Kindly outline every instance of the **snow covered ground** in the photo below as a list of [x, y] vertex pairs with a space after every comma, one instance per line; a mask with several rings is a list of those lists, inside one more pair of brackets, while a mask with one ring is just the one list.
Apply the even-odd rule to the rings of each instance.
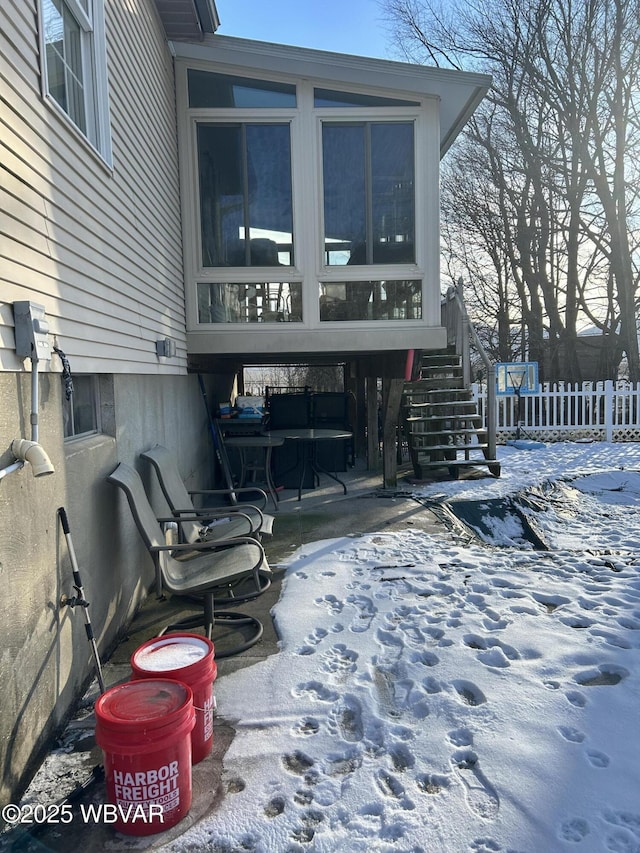
[[591, 853], [640, 851], [640, 537], [640, 444], [574, 443], [531, 449], [501, 448], [502, 478], [440, 483], [414, 488], [420, 499], [490, 500], [528, 493], [520, 506], [550, 550], [535, 550], [512, 513], [493, 520], [484, 541], [406, 531], [314, 542], [301, 548], [289, 559], [281, 598], [273, 611], [282, 640], [280, 654], [216, 682], [218, 713], [235, 723], [238, 732], [225, 758], [226, 798], [216, 812], [163, 850], [272, 853], [378, 851], [440, 853]]

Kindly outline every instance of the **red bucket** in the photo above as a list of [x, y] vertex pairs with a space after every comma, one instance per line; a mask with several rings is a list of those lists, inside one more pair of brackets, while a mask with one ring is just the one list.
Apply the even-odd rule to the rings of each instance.
[[107, 799], [116, 809], [114, 828], [125, 834], [148, 835], [168, 829], [180, 821], [190, 810], [192, 795], [191, 733], [195, 724], [192, 690], [188, 685], [169, 679], [158, 678], [129, 682], [113, 687], [100, 696], [95, 705], [96, 727], [95, 731], [96, 741], [104, 753]]
[[141, 645], [132, 655], [131, 662], [134, 679], [145, 678], [168, 678], [183, 682], [192, 689], [194, 706], [196, 713], [196, 723], [192, 733], [192, 761], [194, 766], [211, 752], [213, 743], [213, 712], [214, 708], [213, 683], [217, 674], [217, 666], [214, 655], [214, 645], [208, 638], [192, 633], [176, 633], [154, 638]]

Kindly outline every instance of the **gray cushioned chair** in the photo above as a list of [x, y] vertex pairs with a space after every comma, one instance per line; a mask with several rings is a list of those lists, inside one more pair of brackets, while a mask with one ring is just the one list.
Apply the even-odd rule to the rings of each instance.
[[[264, 491], [252, 487], [245, 489], [234, 488], [207, 490], [187, 490], [180, 474], [175, 456], [165, 446], [157, 445], [141, 454], [142, 458], [151, 464], [155, 471], [164, 496], [176, 520], [180, 519], [181, 534], [185, 543], [220, 537], [229, 538], [236, 535], [255, 535], [272, 534], [274, 517], [262, 511], [268, 500]], [[206, 503], [206, 507], [195, 507], [194, 496]], [[240, 496], [250, 496], [251, 502], [240, 502]], [[186, 515], [197, 520], [184, 521]], [[233, 513], [239, 516], [233, 520]], [[247, 527], [247, 516], [250, 522]]]
[[163, 530], [149, 502], [141, 477], [135, 469], [121, 462], [106, 480], [119, 487], [125, 494], [136, 525], [154, 564], [156, 575], [156, 592], [161, 597], [165, 591], [182, 596], [196, 596], [203, 599], [203, 614], [168, 626], [164, 631], [184, 630], [202, 625], [210, 639], [215, 621], [223, 621], [229, 627], [250, 625], [253, 633], [249, 640], [227, 652], [225, 656], [238, 653], [253, 645], [262, 635], [263, 627], [259, 620], [234, 611], [215, 611], [215, 603], [222, 599], [229, 603], [238, 603], [252, 599], [263, 593], [271, 585], [271, 573], [261, 543], [253, 537], [240, 537], [214, 542], [167, 544]]

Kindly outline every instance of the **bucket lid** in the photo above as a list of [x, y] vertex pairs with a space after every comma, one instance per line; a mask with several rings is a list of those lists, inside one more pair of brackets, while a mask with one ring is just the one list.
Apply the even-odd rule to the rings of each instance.
[[198, 664], [206, 658], [213, 659], [214, 651], [214, 645], [208, 638], [195, 634], [184, 633], [167, 635], [147, 641], [134, 652], [131, 659], [132, 666], [139, 671], [163, 673], [175, 673], [188, 667]]
[[184, 716], [186, 706], [192, 704], [192, 691], [187, 685], [177, 681], [157, 678], [132, 681], [113, 687], [100, 696], [95, 705], [96, 717], [104, 723], [119, 727], [138, 726], [142, 723], [153, 726], [154, 722], [162, 727]]

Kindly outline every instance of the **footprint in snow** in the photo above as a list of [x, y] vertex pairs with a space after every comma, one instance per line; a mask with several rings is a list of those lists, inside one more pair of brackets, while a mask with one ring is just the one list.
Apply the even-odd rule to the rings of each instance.
[[285, 808], [286, 802], [284, 798], [279, 796], [273, 798], [264, 808], [264, 813], [266, 817], [272, 819], [283, 813]]
[[447, 737], [451, 744], [458, 747], [469, 746], [473, 745], [473, 736], [470, 730], [464, 727], [448, 732]]
[[305, 717], [298, 721], [298, 723], [291, 728], [291, 733], [295, 736], [308, 737], [317, 734], [320, 729], [320, 724], [318, 720], [312, 717]]
[[472, 853], [500, 853], [503, 849], [501, 845], [493, 839], [487, 838], [474, 839], [469, 848]]
[[473, 707], [479, 706], [487, 701], [485, 696], [481, 690], [476, 685], [471, 682], [463, 680], [454, 680], [452, 684], [462, 702], [467, 705]]
[[362, 595], [349, 595], [346, 601], [356, 609], [356, 614], [350, 626], [350, 630], [356, 633], [366, 632], [369, 629], [377, 611], [370, 598]]
[[375, 781], [379, 789], [384, 796], [396, 801], [401, 808], [410, 811], [415, 808], [415, 804], [406, 795], [406, 791], [404, 785], [392, 774], [384, 770], [380, 770], [376, 775]]
[[465, 796], [469, 809], [480, 817], [486, 820], [494, 820], [499, 812], [499, 798], [497, 792], [484, 775], [479, 766], [477, 754], [472, 750], [466, 749], [454, 753], [451, 760], [455, 771], [464, 787]]
[[623, 667], [614, 665], [604, 664], [592, 669], [586, 670], [575, 675], [574, 680], [583, 687], [592, 686], [613, 686], [618, 684], [629, 675], [629, 671]]
[[413, 663], [420, 664], [426, 667], [435, 667], [440, 661], [437, 655], [431, 652], [422, 650], [424, 651], [412, 652], [409, 658], [410, 662]]
[[321, 628], [317, 628], [306, 637], [304, 643], [296, 650], [296, 654], [303, 656], [311, 655], [315, 653], [315, 648], [328, 634], [327, 630]]
[[577, 843], [582, 841], [588, 835], [590, 831], [589, 825], [587, 821], [581, 818], [573, 818], [562, 823], [558, 833], [561, 840]]
[[406, 744], [401, 743], [392, 745], [388, 751], [394, 770], [401, 773], [414, 767], [415, 763], [415, 757], [409, 748]]
[[609, 631], [607, 631], [600, 629], [594, 628], [589, 631], [591, 636], [602, 639], [606, 643], [615, 647], [623, 649], [631, 649], [632, 645], [627, 640], [620, 636]]
[[609, 756], [602, 752], [595, 750], [586, 750], [585, 754], [588, 762], [595, 768], [600, 769], [604, 769], [608, 767], [610, 763], [610, 759]]
[[632, 812], [624, 812], [608, 809], [603, 814], [604, 820], [611, 825], [625, 829], [632, 833], [640, 841], [640, 815]]
[[289, 753], [282, 756], [282, 763], [287, 770], [293, 774], [298, 775], [304, 775], [314, 764], [313, 759], [302, 752], [297, 750], [292, 753]]
[[330, 649], [322, 654], [323, 661], [322, 668], [325, 672], [332, 674], [338, 677], [351, 672], [355, 672], [357, 668], [358, 653], [348, 648], [345, 644], [340, 643], [335, 645]]
[[363, 740], [364, 732], [362, 718], [362, 706], [356, 696], [349, 694], [345, 694], [331, 711], [329, 717], [329, 724], [332, 729], [337, 731], [344, 741], [355, 743]]
[[577, 691], [568, 691], [566, 694], [566, 698], [569, 703], [578, 708], [582, 708], [586, 706], [587, 700], [585, 696], [581, 692]]
[[582, 743], [585, 739], [586, 735], [584, 733], [573, 727], [567, 726], [559, 726], [558, 730], [562, 737], [566, 740], [573, 743]]
[[398, 682], [396, 681], [394, 673], [376, 666], [373, 673], [373, 683], [375, 690], [377, 703], [380, 711], [390, 718], [399, 718], [402, 714], [402, 708], [398, 706], [396, 691]]
[[338, 700], [339, 696], [337, 692], [330, 689], [320, 682], [314, 681], [302, 683], [296, 686], [292, 691], [293, 696], [297, 698], [308, 696], [322, 702], [334, 702]]
[[478, 659], [486, 665], [496, 667], [504, 668], [510, 665], [509, 661], [519, 660], [521, 656], [515, 648], [494, 638], [485, 638], [475, 634], [468, 634], [463, 637], [464, 643], [470, 648], [479, 650]]
[[337, 614], [341, 612], [344, 605], [335, 595], [327, 595], [315, 599], [314, 602], [317, 606], [325, 607], [331, 614]]
[[450, 781], [448, 776], [439, 774], [421, 774], [416, 777], [416, 782], [419, 790], [427, 794], [433, 795], [438, 794], [450, 787]]

